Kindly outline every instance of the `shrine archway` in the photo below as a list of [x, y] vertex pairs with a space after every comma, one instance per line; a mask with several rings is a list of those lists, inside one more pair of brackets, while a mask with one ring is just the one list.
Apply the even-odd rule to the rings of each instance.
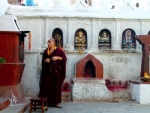
[[61, 49], [63, 49], [63, 33], [61, 29], [57, 28], [56, 27], [53, 31], [52, 36], [55, 40], [56, 46]]
[[78, 50], [81, 54], [86, 48], [87, 50], [87, 33], [84, 29], [80, 28], [81, 29], [76, 30], [74, 37], [74, 46], [75, 50]]
[[102, 29], [99, 34], [98, 39], [98, 45], [99, 49], [111, 49], [111, 32], [107, 29]]
[[129, 28], [127, 29], [125, 29], [122, 34], [122, 49], [125, 50], [135, 49], [136, 47], [136, 37], [135, 39], [136, 34], [135, 31]]
[[96, 77], [95, 72], [95, 67], [92, 61], [90, 60], [88, 61], [87, 61], [85, 66], [84, 73], [84, 77], [87, 78], [95, 78]]
[[91, 54], [88, 54], [85, 56], [77, 62], [76, 67], [76, 78], [80, 78], [89, 77], [103, 79], [103, 66], [102, 62], [97, 59], [96, 57]]

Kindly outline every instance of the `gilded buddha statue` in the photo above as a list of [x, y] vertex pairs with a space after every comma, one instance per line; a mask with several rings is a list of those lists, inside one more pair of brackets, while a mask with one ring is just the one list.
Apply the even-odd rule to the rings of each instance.
[[145, 72], [144, 74], [144, 78], [149, 79], [150, 79], [150, 75], [147, 75], [149, 74]]
[[84, 48], [85, 48], [86, 44], [86, 39], [84, 34], [81, 30], [80, 32], [79, 30], [78, 35], [79, 36], [75, 37], [75, 44], [76, 48], [78, 48], [80, 55], [82, 53]]
[[85, 42], [86, 40], [84, 35], [82, 31], [81, 30], [78, 34], [78, 36], [76, 38], [75, 42], [78, 44], [85, 44]]

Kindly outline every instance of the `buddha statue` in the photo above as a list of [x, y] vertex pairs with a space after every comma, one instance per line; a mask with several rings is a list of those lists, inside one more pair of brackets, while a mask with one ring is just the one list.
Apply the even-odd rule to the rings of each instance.
[[92, 78], [93, 77], [91, 72], [89, 68], [85, 70], [84, 75], [85, 78]]
[[84, 35], [82, 31], [81, 30], [78, 34], [78, 36], [76, 38], [75, 42], [78, 44], [85, 44], [85, 42], [86, 40]]
[[99, 48], [102, 49], [110, 49], [111, 47], [110, 42], [110, 38], [108, 34], [104, 31], [100, 37], [99, 35]]
[[58, 34], [56, 34], [54, 38], [55, 40], [56, 46], [61, 49], [62, 49], [62, 43], [61, 39], [62, 39], [60, 35]]
[[126, 30], [126, 35], [124, 41], [124, 42], [131, 43], [132, 43], [131, 31], [130, 30]]
[[135, 43], [133, 43], [131, 32], [131, 30], [126, 30], [125, 32], [125, 36], [123, 37], [123, 41], [121, 42], [123, 42], [122, 46], [123, 44], [123, 48], [131, 49], [129, 48], [135, 48]]
[[86, 39], [83, 32], [81, 31], [79, 31], [77, 37], [75, 37], [75, 44], [76, 50], [78, 48], [80, 55], [82, 53], [84, 48], [85, 48], [86, 44]]
[[99, 42], [104, 43], [109, 43], [109, 37], [108, 37], [106, 32], [104, 31], [101, 38], [100, 36], [99, 38]]
[[145, 72], [144, 74], [144, 78], [149, 79], [150, 79], [150, 75], [149, 77], [148, 73]]

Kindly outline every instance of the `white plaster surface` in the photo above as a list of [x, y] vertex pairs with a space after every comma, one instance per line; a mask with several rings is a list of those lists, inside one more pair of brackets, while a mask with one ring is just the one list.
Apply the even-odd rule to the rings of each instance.
[[[48, 37], [52, 37], [52, 33], [55, 28], [59, 28], [62, 29], [64, 41], [63, 39], [64, 48], [67, 58], [67, 68], [66, 79], [71, 82], [71, 78], [75, 76], [75, 69], [76, 63], [78, 59], [90, 52], [98, 59], [103, 63], [104, 69], [104, 79], [107, 78], [125, 81], [128, 80], [136, 80], [140, 78], [141, 56], [142, 56], [141, 51], [141, 45], [137, 44], [136, 51], [132, 52], [131, 51], [127, 52], [121, 49], [122, 38], [122, 34], [125, 29], [130, 28], [134, 30], [137, 36], [141, 34], [146, 35], [150, 30], [149, 25], [150, 27], [150, 19], [149, 10], [144, 11], [144, 10], [137, 9], [131, 5], [126, 4], [128, 3], [123, 4], [119, 7], [114, 10], [107, 8], [100, 7], [94, 8], [96, 7], [91, 7], [78, 0], [72, 7], [48, 7], [50, 8], [37, 7], [10, 6], [9, 10], [13, 11], [15, 16], [18, 18], [18, 22], [20, 27], [23, 31], [29, 30], [32, 34], [31, 43], [31, 50], [28, 50], [28, 38], [25, 38], [25, 64], [26, 64], [22, 79], [22, 84], [23, 90], [26, 96], [37, 96], [39, 92], [39, 81], [41, 69], [41, 62], [42, 54], [43, 50], [47, 47], [46, 45], [46, 41]], [[87, 33], [88, 39], [87, 38], [88, 45], [88, 49], [83, 52], [83, 54], [79, 54], [78, 51], [74, 50], [74, 39], [75, 31], [80, 28], [85, 29]], [[112, 46], [111, 50], [107, 51], [99, 50], [98, 47], [98, 38], [99, 32], [103, 29], [107, 29], [111, 32], [112, 38], [112, 43], [111, 41]], [[58, 2], [57, 0], [53, 2]], [[124, 10], [127, 8], [129, 10]]]
[[[0, 31], [20, 31], [21, 30], [18, 23], [17, 22], [17, 18], [13, 15], [4, 15], [0, 17]], [[16, 22], [15, 23], [15, 21], [16, 21]]]
[[132, 93], [132, 99], [141, 104], [150, 104], [150, 95], [149, 97], [150, 93], [150, 84], [138, 84], [130, 83], [130, 85]]
[[24, 72], [22, 78], [21, 84], [23, 89], [23, 91], [25, 95], [25, 96], [29, 97], [33, 96], [37, 96], [39, 92], [39, 83], [41, 71], [41, 62], [38, 61], [41, 61], [41, 56], [31, 53], [33, 54], [26, 54], [25, 57], [26, 57], [25, 60], [25, 67]]
[[[32, 39], [31, 50], [28, 50], [28, 38], [25, 38], [25, 60], [26, 65], [30, 65], [25, 67], [25, 70], [23, 75], [24, 79], [22, 79], [22, 82], [24, 82], [23, 86], [26, 94], [28, 95], [35, 96], [35, 94], [38, 94], [38, 90], [40, 90], [34, 87], [38, 85], [38, 81], [35, 80], [32, 89], [35, 89], [31, 91], [33, 92], [26, 92], [29, 88], [27, 87], [29, 84], [32, 86], [30, 81], [27, 86], [26, 83], [26, 77], [36, 79], [36, 76], [39, 76], [39, 73], [34, 73], [35, 68], [34, 70], [33, 66], [38, 62], [41, 62], [41, 59], [37, 59], [37, 57], [41, 57], [43, 56], [39, 53], [42, 52], [47, 47], [46, 44], [46, 40], [48, 37], [52, 37], [52, 33], [55, 28], [60, 28], [63, 32], [63, 36], [64, 50], [67, 56], [67, 71], [66, 76], [69, 81], [74, 75], [75, 77], [75, 67], [76, 63], [81, 56], [83, 56], [89, 52], [90, 52], [103, 63], [104, 67], [104, 78], [108, 77], [108, 78], [112, 79], [121, 80], [123, 81], [135, 79], [139, 79], [140, 75], [141, 57], [142, 57], [140, 45], [137, 47], [135, 52], [134, 53], [130, 52], [126, 52], [122, 50], [121, 49], [122, 31], [128, 28], [135, 30], [136, 34], [147, 34], [149, 30], [148, 24], [149, 26], [150, 24], [149, 20], [145, 21], [146, 20], [141, 20], [145, 26], [141, 26], [140, 21], [137, 20], [133, 21], [126, 19], [119, 20], [119, 21], [112, 19], [91, 19], [93, 20], [86, 18], [73, 18], [39, 17], [24, 17], [18, 16], [18, 22], [22, 30], [27, 30], [31, 31], [32, 35]], [[82, 28], [86, 30], [88, 38], [88, 48], [83, 54], [79, 54], [78, 51], [74, 50], [74, 37], [75, 31], [80, 28]], [[110, 30], [112, 37], [112, 49], [109, 51], [100, 51], [98, 48], [98, 35], [101, 30], [106, 28]], [[116, 25], [116, 21], [117, 21], [117, 26], [119, 22], [120, 24], [119, 30]], [[26, 56], [30, 55], [30, 57], [26, 57]], [[69, 45], [69, 49], [68, 47], [67, 45]]]
[[107, 88], [105, 85], [105, 80], [94, 80], [96, 79], [91, 80], [85, 79], [81, 80], [83, 79], [78, 79], [74, 78], [73, 81], [74, 83], [72, 87], [72, 93], [73, 101], [111, 101], [112, 99], [112, 94]]
[[6, 1], [8, 0], [0, 0], [0, 17], [5, 14], [5, 13], [7, 10], [9, 6], [8, 2]]

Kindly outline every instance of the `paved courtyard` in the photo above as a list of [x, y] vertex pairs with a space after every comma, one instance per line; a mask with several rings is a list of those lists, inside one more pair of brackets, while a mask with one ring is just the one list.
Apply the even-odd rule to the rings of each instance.
[[[116, 103], [102, 102], [84, 102], [80, 103], [76, 102], [65, 102], [61, 104], [64, 107], [61, 109], [57, 108], [49, 107], [48, 111], [44, 112], [47, 113], [150, 113], [150, 105], [141, 105], [133, 101], [129, 101], [131, 102], [120, 102]], [[32, 112], [34, 113], [41, 113], [41, 111], [39, 110], [35, 111]], [[29, 110], [28, 110], [24, 113], [29, 113]]]

